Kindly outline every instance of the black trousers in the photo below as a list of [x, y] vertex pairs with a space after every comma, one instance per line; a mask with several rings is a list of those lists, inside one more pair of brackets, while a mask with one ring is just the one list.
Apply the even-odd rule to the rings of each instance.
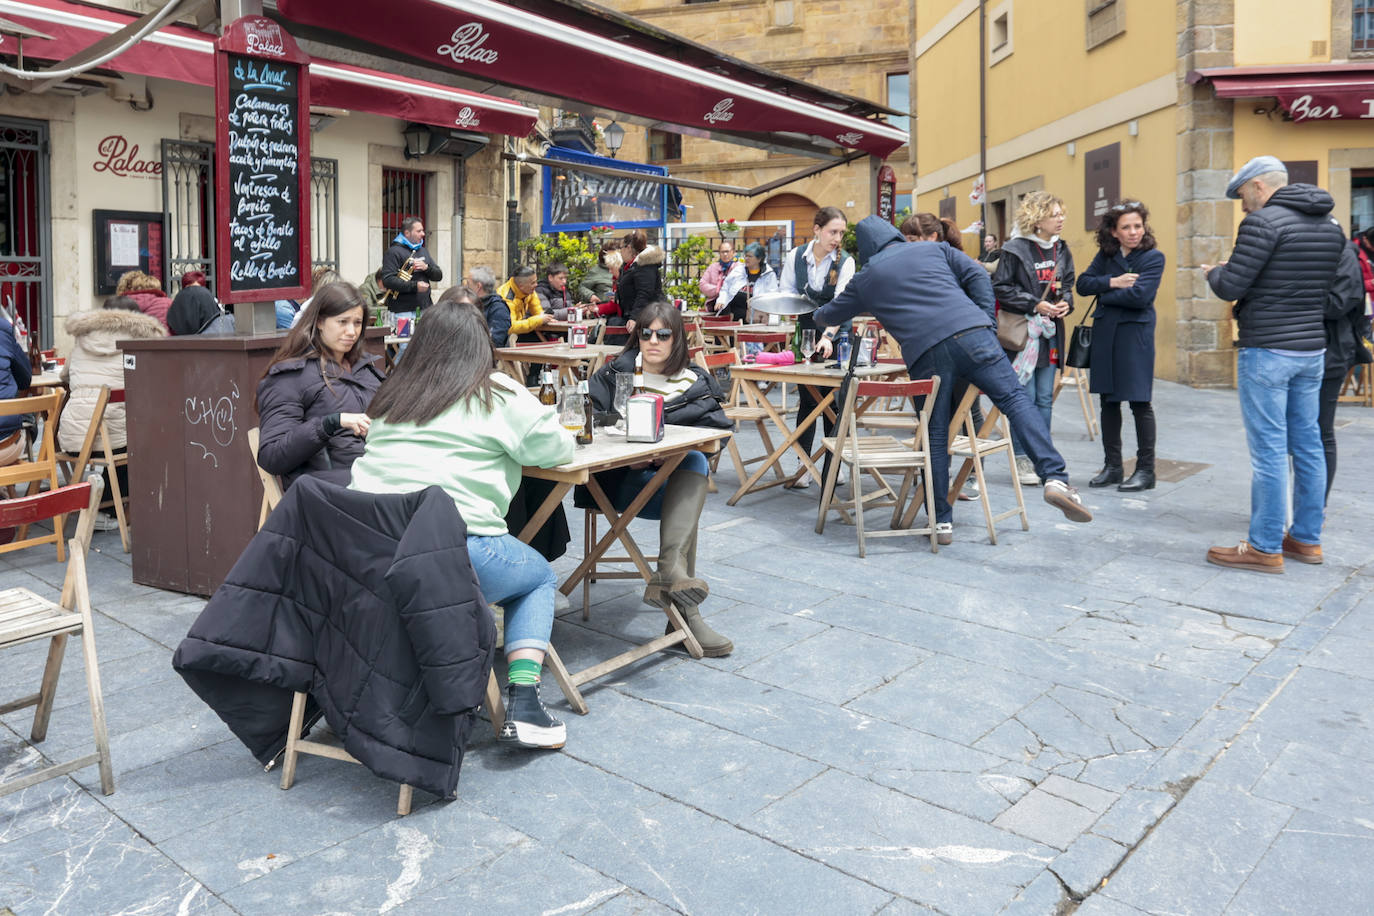
[[[1155, 466], [1156, 422], [1151, 401], [1131, 401], [1130, 405], [1133, 413], [1137, 442], [1137, 470], [1153, 471]], [[1101, 427], [1106, 467], [1120, 467], [1122, 463], [1122, 413], [1120, 401], [1109, 401], [1104, 398], [1101, 403]]]
[[1340, 390], [1344, 380], [1344, 373], [1333, 377], [1329, 376], [1323, 378], [1320, 390], [1318, 424], [1326, 461], [1326, 495], [1328, 499], [1336, 471], [1337, 459], [1337, 448], [1334, 431], [1334, 422]]

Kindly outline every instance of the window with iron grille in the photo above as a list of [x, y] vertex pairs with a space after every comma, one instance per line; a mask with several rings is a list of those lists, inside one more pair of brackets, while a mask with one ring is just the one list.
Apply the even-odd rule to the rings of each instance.
[[52, 346], [50, 238], [47, 125], [43, 122], [0, 119], [0, 302], [11, 317], [19, 315], [42, 347]]
[[426, 231], [430, 228], [427, 216], [427, 183], [429, 173], [389, 168], [382, 169], [382, 242], [381, 253], [385, 251], [400, 232], [402, 220], [410, 216], [418, 217], [425, 225]]
[[171, 296], [180, 290], [181, 278], [186, 271], [205, 272], [208, 287], [213, 291], [215, 279], [214, 144], [162, 139], [163, 222], [164, 267], [163, 288]]
[[1352, 7], [1352, 25], [1351, 52], [1374, 52], [1374, 0], [1353, 0]]
[[337, 271], [339, 267], [339, 213], [338, 190], [338, 159], [311, 158], [311, 247], [312, 267], [326, 267]]

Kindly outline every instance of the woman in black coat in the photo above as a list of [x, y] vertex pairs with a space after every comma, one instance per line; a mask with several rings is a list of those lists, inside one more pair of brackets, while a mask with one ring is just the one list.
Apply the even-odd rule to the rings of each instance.
[[1326, 459], [1326, 495], [1328, 499], [1337, 466], [1337, 449], [1334, 431], [1334, 419], [1341, 389], [1349, 369], [1357, 363], [1369, 363], [1369, 352], [1363, 343], [1370, 336], [1370, 319], [1365, 313], [1365, 292], [1362, 272], [1354, 242], [1343, 250], [1335, 278], [1328, 294], [1325, 309], [1326, 348], [1323, 380], [1321, 385], [1318, 423]]
[[663, 249], [648, 244], [645, 232], [641, 229], [636, 229], [626, 235], [622, 241], [621, 253], [624, 265], [621, 270], [616, 293], [616, 298], [622, 325], [638, 321], [638, 312], [648, 304], [663, 298], [662, 267], [665, 259]]
[[[616, 376], [624, 372], [639, 375], [647, 392], [663, 396], [665, 423], [725, 429], [733, 427], [722, 406], [724, 396], [714, 376], [689, 361], [687, 343], [680, 312], [662, 300], [644, 306], [625, 350], [593, 376], [588, 388], [597, 412], [612, 410]], [[731, 641], [707, 625], [698, 608], [710, 592], [706, 582], [696, 577], [696, 551], [698, 527], [708, 488], [709, 465], [702, 452], [690, 451], [641, 511], [640, 518], [660, 519], [658, 564], [643, 597], [646, 604], [663, 609], [670, 601], [679, 609], [707, 657], [726, 656], [734, 649]], [[597, 475], [597, 483], [608, 492], [615, 507], [622, 511], [646, 487], [658, 467], [647, 466]]]
[[[1148, 223], [1148, 209], [1139, 201], [1126, 201], [1113, 206], [1101, 217], [1097, 231], [1098, 253], [1088, 268], [1076, 281], [1079, 295], [1097, 297], [1090, 357], [1090, 391], [1100, 395], [1102, 438], [1105, 456], [1103, 469], [1089, 483], [1090, 488], [1118, 484], [1119, 491], [1132, 492], [1155, 488], [1156, 423], [1151, 402], [1154, 364], [1155, 298], [1165, 267], [1165, 256], [1158, 250]], [[1130, 402], [1136, 428], [1137, 462], [1132, 476], [1123, 482], [1121, 402]]]
[[345, 281], [322, 286], [286, 337], [258, 384], [255, 405], [260, 419], [259, 467], [283, 478], [287, 486], [304, 474], [318, 475], [340, 484], [348, 484], [352, 462], [362, 455], [370, 420], [365, 412], [383, 379], [375, 363], [379, 357], [363, 352], [364, 301], [358, 289]]

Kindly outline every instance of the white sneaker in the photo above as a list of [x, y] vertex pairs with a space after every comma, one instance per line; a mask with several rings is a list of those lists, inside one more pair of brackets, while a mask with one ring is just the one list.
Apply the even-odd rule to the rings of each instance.
[[953, 527], [951, 522], [936, 522], [935, 529], [937, 544], [941, 546], [948, 546], [952, 544], [953, 540]]
[[1091, 522], [1093, 518], [1091, 511], [1083, 504], [1077, 490], [1062, 480], [1052, 479], [1045, 483], [1044, 497], [1046, 502], [1060, 509], [1070, 521], [1082, 523]]
[[1030, 458], [1026, 456], [1017, 456], [1016, 461], [1017, 473], [1019, 481], [1022, 486], [1039, 486], [1041, 482], [1039, 477]]
[[118, 519], [101, 513], [97, 513], [94, 520], [93, 531], [107, 531], [118, 530], [119, 526]]

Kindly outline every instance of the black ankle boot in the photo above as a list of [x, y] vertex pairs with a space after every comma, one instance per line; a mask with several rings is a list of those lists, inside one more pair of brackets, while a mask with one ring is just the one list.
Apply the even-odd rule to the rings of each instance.
[[1092, 488], [1098, 488], [1120, 483], [1123, 479], [1123, 467], [1119, 464], [1114, 466], [1110, 465], [1104, 466], [1098, 474], [1089, 481], [1088, 486]]
[[[1156, 484], [1156, 478], [1153, 468], [1138, 467], [1128, 479], [1116, 488], [1123, 492], [1133, 492], [1154, 489]], [[1120, 473], [1117, 478], [1120, 479]]]

